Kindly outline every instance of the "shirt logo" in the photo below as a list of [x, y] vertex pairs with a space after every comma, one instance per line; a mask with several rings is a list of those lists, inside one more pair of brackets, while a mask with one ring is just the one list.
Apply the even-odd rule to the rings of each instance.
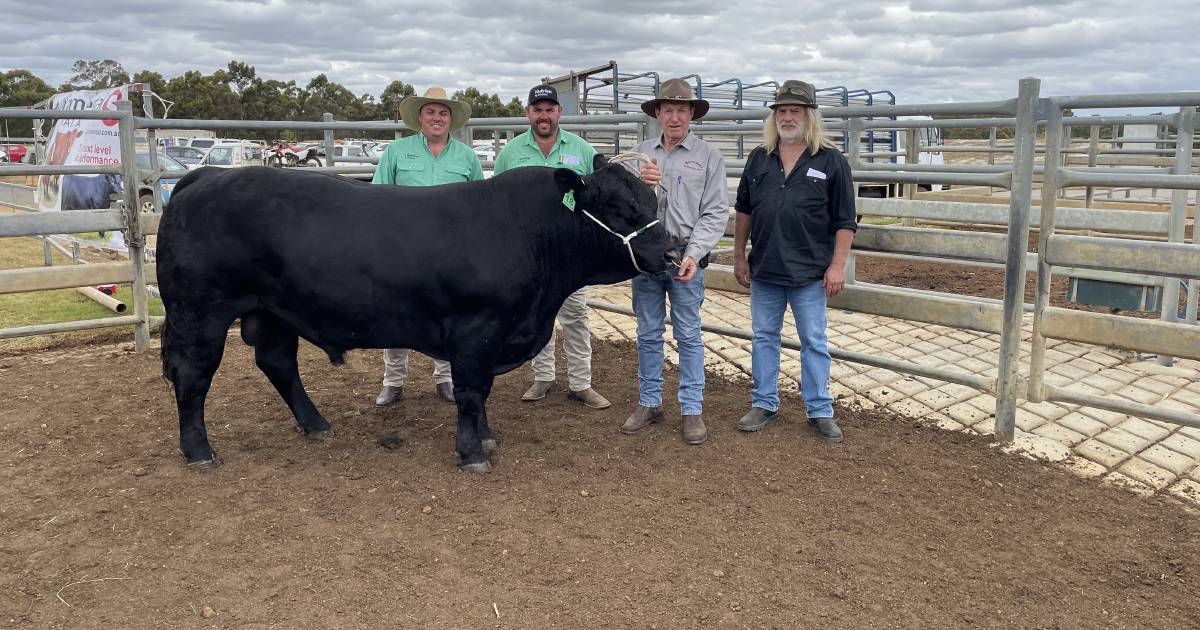
[[581, 158], [579, 155], [565, 154], [562, 157], [562, 164], [567, 165], [577, 165], [581, 163]]
[[705, 167], [699, 162], [692, 160], [688, 160], [684, 162], [684, 167], [692, 170], [703, 171]]

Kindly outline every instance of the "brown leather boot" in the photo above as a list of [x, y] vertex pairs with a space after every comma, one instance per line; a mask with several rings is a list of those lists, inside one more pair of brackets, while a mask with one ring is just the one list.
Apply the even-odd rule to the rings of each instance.
[[682, 418], [682, 433], [684, 441], [688, 444], [693, 445], [698, 445], [704, 443], [707, 438], [707, 429], [702, 419], [701, 415], [684, 415]]
[[632, 435], [640, 431], [651, 424], [663, 421], [663, 413], [661, 407], [647, 407], [639, 404], [637, 408], [620, 428], [621, 433]]

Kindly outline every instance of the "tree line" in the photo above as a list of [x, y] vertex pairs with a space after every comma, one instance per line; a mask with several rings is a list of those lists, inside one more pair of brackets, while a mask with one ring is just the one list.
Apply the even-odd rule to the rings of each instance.
[[[138, 82], [171, 104], [167, 116], [171, 118], [200, 119], [320, 121], [326, 111], [341, 121], [398, 120], [399, 99], [416, 93], [413, 86], [400, 80], [392, 80], [378, 97], [365, 93], [357, 96], [343, 85], [332, 81], [323, 73], [315, 76], [302, 86], [293, 80], [285, 81], [260, 77], [252, 65], [234, 60], [209, 75], [193, 70], [169, 79], [157, 72], [145, 70], [130, 75], [118, 61], [106, 60], [77, 60], [71, 67], [71, 79], [55, 88], [28, 70], [14, 69], [0, 74], [0, 107], [21, 107], [35, 104], [59, 92], [88, 89], [102, 89]], [[497, 94], [484, 93], [473, 86], [454, 93], [453, 97], [470, 102], [474, 117], [524, 116], [523, 106], [516, 97], [504, 103]], [[322, 132], [295, 132], [288, 130], [231, 130], [220, 133], [227, 136], [265, 140], [284, 139], [318, 139]], [[32, 137], [31, 120], [6, 120], [7, 129], [0, 129], [8, 137]], [[136, 113], [142, 111], [141, 94], [131, 95]], [[156, 118], [164, 115], [164, 105], [156, 101], [153, 105]]]

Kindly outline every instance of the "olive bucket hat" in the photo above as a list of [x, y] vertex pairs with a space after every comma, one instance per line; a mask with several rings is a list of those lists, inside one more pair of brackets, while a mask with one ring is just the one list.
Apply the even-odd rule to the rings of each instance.
[[797, 80], [787, 80], [775, 90], [775, 101], [769, 106], [772, 110], [781, 105], [799, 105], [816, 109], [815, 90], [811, 84]]

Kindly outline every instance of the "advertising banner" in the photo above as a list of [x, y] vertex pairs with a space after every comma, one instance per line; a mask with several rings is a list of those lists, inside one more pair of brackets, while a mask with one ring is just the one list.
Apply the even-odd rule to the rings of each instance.
[[[120, 162], [120, 139], [117, 119], [90, 120], [78, 119], [61, 119], [55, 121], [47, 140], [45, 164], [54, 165], [93, 165], [116, 164]], [[109, 208], [113, 195], [124, 191], [120, 175], [44, 175], [39, 177], [37, 189], [37, 204], [40, 211], [61, 211]], [[83, 110], [116, 111], [118, 102], [128, 99], [129, 85], [99, 90], [85, 90], [57, 94], [51, 98], [50, 108], [58, 110]], [[120, 232], [107, 235], [97, 235], [101, 243], [120, 249], [125, 249]]]

